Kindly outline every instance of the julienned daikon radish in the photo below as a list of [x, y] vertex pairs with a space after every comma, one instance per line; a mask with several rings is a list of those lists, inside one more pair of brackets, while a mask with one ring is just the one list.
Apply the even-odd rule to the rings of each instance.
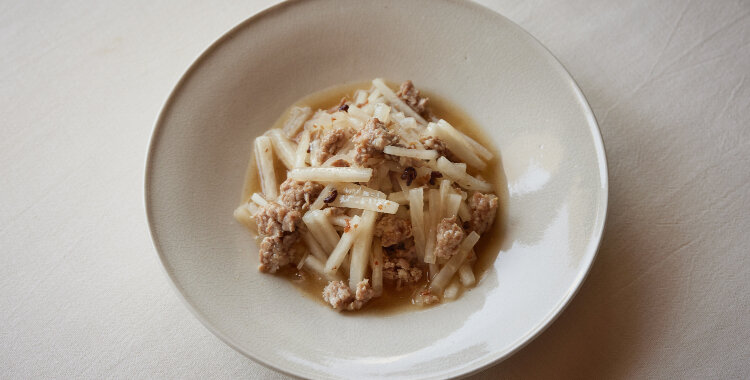
[[[489, 140], [476, 140], [457, 128], [465, 126], [468, 120], [453, 117], [447, 122], [411, 82], [405, 82], [396, 90], [381, 79], [374, 79], [371, 87], [340, 95], [327, 107], [312, 109], [301, 103], [291, 107], [277, 129], [271, 129], [253, 142], [257, 174], [258, 184], [248, 180], [242, 193], [242, 202], [234, 211], [234, 218], [256, 234], [262, 225], [261, 270], [272, 272], [285, 266], [302, 271], [298, 278], [329, 280], [323, 298], [338, 310], [358, 310], [373, 297], [389, 296], [396, 287], [412, 291], [412, 302], [421, 305], [456, 299], [479, 280], [472, 269], [477, 259], [474, 248], [480, 237], [477, 231], [485, 231], [497, 208], [494, 192], [493, 173], [486, 169], [494, 155], [486, 144]], [[457, 242], [447, 230], [436, 228], [444, 219], [458, 217], [457, 225], [467, 233], [451, 258], [436, 257], [435, 252]]]

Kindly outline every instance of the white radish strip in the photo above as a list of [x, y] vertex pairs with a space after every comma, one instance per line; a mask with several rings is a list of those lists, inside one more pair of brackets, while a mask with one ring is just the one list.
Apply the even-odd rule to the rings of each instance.
[[399, 124], [404, 128], [408, 130], [413, 130], [417, 128], [417, 124], [415, 119], [412, 117], [407, 117], [400, 120], [399, 119]]
[[309, 118], [312, 113], [310, 107], [294, 107], [290, 110], [286, 121], [283, 127], [284, 134], [289, 138], [294, 137], [303, 125], [305, 121]]
[[374, 226], [377, 213], [372, 211], [364, 211], [360, 221], [359, 232], [356, 241], [353, 246], [350, 265], [349, 278], [349, 285], [352, 290], [356, 289], [357, 284], [363, 280], [369, 261], [374, 230]]
[[369, 116], [367, 117], [372, 117], [372, 115], [374, 111], [374, 105], [372, 104], [368, 104], [362, 107], [361, 108], [362, 112], [363, 112]]
[[253, 193], [251, 197], [251, 200], [260, 206], [267, 206], [268, 204], [268, 202], [261, 194], [257, 193]]
[[310, 164], [310, 166], [315, 167], [319, 167], [321, 163], [319, 161], [317, 152], [319, 148], [319, 141], [320, 140], [316, 139], [311, 141], [309, 148], [310, 151], [308, 157]]
[[320, 245], [312, 236], [309, 232], [301, 233], [306, 246], [309, 252], [318, 259], [322, 261], [326, 261], [327, 257], [326, 253]]
[[466, 173], [452, 163], [444, 157], [440, 157], [437, 162], [437, 169], [444, 175], [460, 185], [460, 186], [469, 190], [474, 190], [484, 192], [492, 191], [492, 185], [489, 183], [478, 179]]
[[372, 286], [376, 296], [382, 295], [383, 287], [383, 255], [382, 248], [380, 240], [376, 238], [372, 244], [372, 253], [370, 259]]
[[332, 206], [368, 210], [383, 213], [393, 214], [397, 212], [398, 208], [398, 203], [378, 198], [354, 195], [339, 195], [331, 204]]
[[457, 130], [474, 150], [476, 154], [480, 156], [485, 162], [492, 159], [494, 155], [486, 148], [476, 141], [459, 130]]
[[255, 150], [256, 160], [259, 170], [262, 191], [267, 199], [276, 199], [278, 196], [278, 184], [277, 184], [275, 171], [273, 165], [273, 146], [270, 138], [266, 136], [260, 136], [255, 139]]
[[388, 200], [395, 202], [401, 205], [405, 205], [408, 204], [408, 200], [407, 193], [402, 191], [398, 191], [396, 192], [391, 192], [388, 196]]
[[426, 120], [416, 112], [408, 105], [399, 98], [396, 95], [380, 78], [377, 78], [372, 81], [373, 84], [393, 106], [406, 115], [413, 117], [417, 121], [422, 124], [427, 124]]
[[314, 212], [314, 218], [324, 239], [327, 241], [327, 246], [332, 248], [326, 252], [331, 252], [338, 243], [340, 239], [339, 235], [334, 228], [330, 223], [327, 218], [324, 212], [319, 210]]
[[318, 242], [323, 249], [325, 253], [330, 253], [338, 243], [339, 239], [339, 235], [328, 221], [324, 213], [319, 210], [307, 212], [302, 218], [310, 233]]
[[348, 115], [347, 120], [351, 128], [358, 130], [362, 128], [365, 125], [363, 121], [354, 117], [349, 116]]
[[326, 273], [325, 268], [325, 262], [317, 258], [312, 255], [308, 255], [304, 261], [304, 267], [326, 279], [330, 281], [336, 281], [341, 280], [341, 276], [336, 273], [332, 274]]
[[266, 133], [271, 138], [275, 153], [277, 154], [284, 165], [289, 169], [295, 168], [297, 145], [282, 135], [281, 130], [277, 129], [272, 129]]
[[425, 244], [424, 227], [425, 229], [424, 212], [423, 188], [419, 188], [413, 189], [408, 192], [409, 205], [410, 209], [410, 216], [415, 243], [415, 247], [418, 258], [421, 260], [425, 257]]
[[439, 155], [437, 151], [433, 150], [426, 150], [410, 149], [401, 147], [391, 146], [385, 146], [384, 149], [384, 153], [386, 154], [403, 157], [408, 157], [425, 160], [437, 159]]
[[241, 205], [234, 210], [233, 215], [236, 220], [247, 227], [253, 231], [257, 229], [253, 216], [246, 206], [247, 205]]
[[340, 194], [351, 195], [355, 195], [371, 197], [382, 199], [386, 199], [386, 195], [382, 192], [365, 186], [348, 183], [344, 183], [336, 185], [336, 187]]
[[320, 210], [324, 205], [325, 207], [325, 199], [330, 195], [331, 191], [335, 189], [334, 185], [330, 184], [326, 185], [314, 202], [310, 205], [310, 210]]
[[376, 170], [377, 175], [375, 175], [375, 179], [370, 181], [374, 183], [374, 187], [381, 191], [385, 191], [389, 193], [392, 191], [392, 184], [389, 175], [389, 171], [386, 167], [378, 166]]
[[348, 110], [348, 114], [353, 118], [360, 121], [360, 122], [365, 123], [370, 119], [370, 116], [360, 108], [356, 106], [351, 105]]
[[360, 222], [360, 218], [356, 216], [353, 218], [349, 229], [345, 231], [335, 248], [329, 256], [325, 266], [326, 273], [332, 274], [336, 272], [341, 265], [345, 258], [360, 230], [359, 226]]
[[309, 251], [305, 253], [297, 265], [297, 270], [301, 270], [304, 265], [304, 261], [310, 253], [309, 252]]
[[467, 261], [460, 266], [458, 271], [459, 277], [461, 284], [467, 287], [474, 285], [476, 282], [475, 276], [473, 272], [471, 264]]
[[458, 215], [459, 210], [462, 203], [461, 196], [457, 194], [449, 194], [446, 201], [442, 206], [443, 218], [450, 218]]
[[390, 120], [390, 114], [391, 108], [383, 103], [377, 103], [374, 107], [373, 118], [376, 118], [383, 123], [388, 124]]
[[298, 181], [336, 182], [368, 182], [372, 174], [372, 168], [329, 167], [319, 167], [317, 168], [298, 168], [289, 170], [288, 177]]
[[430, 213], [430, 222], [432, 226], [436, 226], [442, 219], [442, 205], [440, 197], [440, 191], [437, 189], [430, 189], [428, 192], [428, 198]]
[[486, 167], [486, 163], [480, 159], [471, 146], [463, 137], [464, 136], [444, 120], [440, 119], [436, 124], [431, 124], [429, 128], [434, 135], [445, 141], [449, 150], [457, 156], [461, 161], [466, 163], [471, 166], [482, 170]]
[[347, 216], [343, 215], [338, 215], [340, 216], [332, 216], [328, 218], [330, 223], [335, 226], [340, 227], [346, 227], [350, 222], [351, 218]]
[[390, 115], [391, 119], [395, 122], [401, 124], [401, 122], [405, 119], [405, 115], [401, 112], [391, 112]]
[[[451, 184], [451, 181], [447, 179], [442, 179], [440, 182], [439, 188], [440, 194], [441, 210], [443, 209], [445, 204], [447, 201], [447, 196], [453, 192]], [[444, 212], [441, 211], [441, 220], [444, 213]]]
[[[439, 171], [438, 165], [439, 157], [438, 160], [430, 160], [425, 162], [425, 166], [429, 168], [434, 171]], [[461, 172], [465, 173], [468, 166], [464, 163], [455, 163], [448, 161], [452, 165], [455, 170]]]
[[[423, 261], [431, 265], [436, 263], [435, 249], [436, 241], [436, 230], [434, 225], [427, 225], [425, 233], [426, 238], [425, 247], [425, 253]], [[427, 218], [428, 220], [432, 218]]]
[[443, 290], [447, 285], [465, 260], [469, 253], [480, 237], [474, 230], [459, 244], [458, 251], [447, 263], [432, 280], [430, 288], [435, 294], [441, 294]]
[[459, 205], [458, 215], [461, 220], [465, 222], [471, 220], [471, 213], [470, 209], [466, 203], [465, 201], [461, 201]]
[[313, 126], [317, 125], [319, 127], [323, 129], [330, 129], [332, 126], [332, 122], [333, 122], [331, 114], [324, 110], [318, 110], [314, 115], [311, 121]]
[[373, 104], [374, 104], [376, 99], [382, 95], [380, 91], [377, 89], [373, 89], [375, 90], [372, 90], [367, 99], [368, 103]]
[[429, 273], [428, 272], [429, 278], [431, 281], [439, 272], [440, 268], [438, 264], [437, 264], [432, 263], [428, 265], [428, 269]]
[[310, 146], [311, 135], [309, 131], [305, 130], [300, 137], [299, 142], [297, 146], [297, 150], [295, 154], [295, 161], [294, 168], [301, 168], [306, 167], [307, 157], [308, 153], [307, 151]]
[[443, 298], [445, 299], [452, 300], [457, 298], [460, 287], [461, 284], [454, 278], [446, 288], [443, 294]]
[[357, 90], [357, 91], [354, 97], [354, 104], [359, 105], [361, 105], [367, 102], [367, 92], [363, 90]]
[[245, 204], [245, 208], [249, 211], [250, 215], [254, 216], [259, 211], [260, 211], [258, 206], [254, 203], [253, 202], [249, 202]]

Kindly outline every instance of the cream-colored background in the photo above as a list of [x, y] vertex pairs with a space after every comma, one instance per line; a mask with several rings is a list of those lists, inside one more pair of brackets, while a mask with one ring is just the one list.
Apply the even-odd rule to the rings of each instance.
[[[216, 38], [273, 1], [164, 2], [130, 1], [86, 2], [7, 2], [0, 6], [0, 113], [3, 117], [0, 150], [0, 378], [58, 377], [283, 378], [237, 353], [214, 337], [187, 311], [169, 285], [150, 242], [145, 221], [142, 182], [148, 138], [161, 105], [188, 65]], [[557, 55], [581, 86], [599, 120], [608, 155], [610, 174], [610, 211], [601, 251], [578, 296], [549, 330], [508, 360], [479, 374], [476, 378], [583, 377], [748, 377], [750, 371], [750, 107], [750, 1], [566, 1], [534, 0], [530, 1], [480, 1], [528, 30]]]

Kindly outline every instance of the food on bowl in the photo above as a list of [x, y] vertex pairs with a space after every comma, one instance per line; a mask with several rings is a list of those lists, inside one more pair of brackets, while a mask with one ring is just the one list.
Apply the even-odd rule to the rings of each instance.
[[481, 175], [495, 155], [491, 151], [433, 112], [428, 98], [421, 95], [410, 81], [403, 82], [397, 92], [381, 79], [374, 79], [369, 89], [360, 89], [327, 108], [314, 110], [304, 104], [291, 107], [281, 127], [271, 129], [254, 140], [254, 155], [249, 170], [256, 170], [261, 191], [252, 193], [234, 212], [235, 218], [256, 234], [259, 241], [259, 271], [271, 274], [292, 271], [297, 278], [313, 277], [326, 283], [322, 291], [322, 299], [336, 310], [358, 311], [374, 299], [408, 291], [413, 305], [429, 305], [456, 298], [462, 289], [472, 287], [477, 282], [473, 266], [478, 257], [475, 247], [494, 223], [499, 205], [494, 184]]

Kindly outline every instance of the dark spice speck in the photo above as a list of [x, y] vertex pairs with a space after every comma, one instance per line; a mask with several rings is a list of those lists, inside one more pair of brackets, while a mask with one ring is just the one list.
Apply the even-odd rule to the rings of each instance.
[[332, 189], [331, 193], [324, 199], [325, 204], [326, 203], [332, 203], [337, 197], [338, 193], [336, 189]]
[[406, 168], [405, 167], [404, 171], [401, 176], [401, 179], [406, 180], [407, 186], [410, 186], [413, 181], [417, 176], [417, 173], [415, 168], [410, 166]]

